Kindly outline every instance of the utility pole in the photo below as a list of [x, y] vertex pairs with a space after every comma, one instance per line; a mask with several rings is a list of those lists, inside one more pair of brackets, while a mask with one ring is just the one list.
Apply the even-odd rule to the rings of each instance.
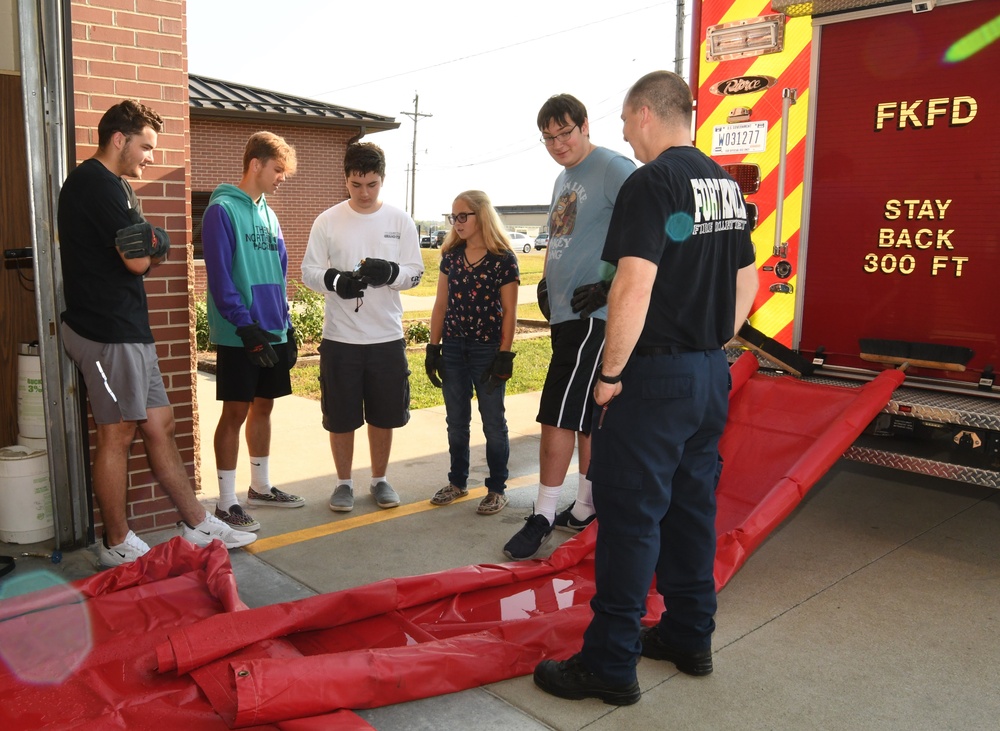
[[675, 29], [675, 73], [683, 77], [685, 29], [685, 4], [684, 0], [677, 0], [677, 13]]
[[414, 108], [413, 112], [402, 112], [400, 113], [411, 118], [414, 124], [412, 150], [412, 155], [410, 171], [410, 209], [411, 217], [415, 218], [415, 188], [416, 166], [416, 151], [417, 125], [419, 117], [430, 117], [434, 115], [419, 112], [419, 96], [415, 91]]
[[[405, 171], [406, 173], [406, 188], [405, 192], [404, 201], [408, 201], [409, 198], [410, 173], [410, 167], [408, 164]], [[408, 202], [406, 204], [408, 208]], [[411, 214], [412, 217], [412, 211]]]

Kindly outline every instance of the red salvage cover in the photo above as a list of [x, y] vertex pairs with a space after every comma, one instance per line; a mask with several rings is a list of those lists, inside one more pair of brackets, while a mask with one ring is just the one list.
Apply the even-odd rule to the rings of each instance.
[[[227, 553], [220, 544], [197, 550], [179, 538], [156, 548], [133, 565], [107, 571], [73, 585], [74, 594], [43, 592], [0, 602], [0, 651], [8, 665], [0, 673], [0, 727], [11, 729], [257, 728], [294, 730], [371, 728], [348, 709], [372, 708], [466, 689], [529, 673], [543, 657], [565, 658], [577, 651], [591, 616], [595, 524], [542, 560], [471, 566], [422, 576], [401, 578], [282, 604], [247, 610], [237, 597]], [[757, 360], [747, 353], [734, 366], [730, 418], [720, 449], [726, 462], [719, 488], [717, 583], [720, 589], [888, 400], [903, 374], [889, 370], [859, 390], [826, 386], [756, 374]], [[39, 668], [59, 674], [57, 652], [25, 669], [9, 662], [10, 649], [32, 637], [44, 638], [36, 647], [67, 647], [51, 639], [84, 606], [93, 645], [61, 682], [37, 683]], [[652, 588], [647, 603], [647, 622], [655, 622], [664, 606]]]

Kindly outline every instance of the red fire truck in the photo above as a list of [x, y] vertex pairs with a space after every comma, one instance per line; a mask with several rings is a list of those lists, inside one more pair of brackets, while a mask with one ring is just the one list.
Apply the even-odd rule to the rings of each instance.
[[1000, 362], [1000, 91], [1000, 2], [989, 0], [695, 0], [693, 74], [696, 90], [696, 144], [736, 174], [758, 216], [754, 235], [761, 286], [750, 320], [755, 329], [800, 356], [814, 378], [866, 380], [879, 370], [906, 362], [907, 380], [845, 457], [1000, 488], [1000, 388], [994, 373]]

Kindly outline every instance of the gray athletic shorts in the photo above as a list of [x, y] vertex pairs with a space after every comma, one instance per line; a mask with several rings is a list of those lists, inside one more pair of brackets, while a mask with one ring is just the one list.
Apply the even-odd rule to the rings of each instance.
[[159, 367], [155, 344], [133, 343], [99, 343], [80, 336], [63, 322], [61, 330], [65, 349], [82, 374], [86, 385], [93, 415], [97, 424], [112, 424], [124, 421], [145, 421], [150, 408], [170, 406]]

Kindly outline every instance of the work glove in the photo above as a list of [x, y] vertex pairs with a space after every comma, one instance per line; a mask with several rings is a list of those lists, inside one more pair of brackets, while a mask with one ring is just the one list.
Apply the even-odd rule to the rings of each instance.
[[574, 313], [580, 313], [581, 318], [589, 317], [594, 312], [607, 304], [607, 298], [611, 285], [611, 281], [599, 281], [594, 283], [583, 285], [575, 289], [571, 301], [571, 308]]
[[246, 353], [251, 363], [260, 367], [272, 367], [278, 362], [278, 358], [271, 344], [281, 341], [279, 336], [262, 329], [256, 321], [251, 324], [236, 328], [236, 334], [242, 339]]
[[126, 259], [131, 259], [154, 256], [164, 257], [169, 246], [169, 239], [166, 232], [144, 221], [124, 228], [117, 231], [115, 243], [118, 249]]
[[298, 346], [295, 329], [290, 326], [287, 331], [286, 336], [287, 340], [286, 345], [286, 359], [289, 370], [292, 369], [296, 365], [298, 357]]
[[444, 376], [444, 370], [442, 348], [440, 344], [435, 345], [428, 343], [426, 347], [425, 368], [428, 377], [433, 386], [438, 388], [442, 388], [442, 380]]
[[539, 282], [536, 288], [538, 305], [541, 312], [546, 321], [550, 321], [551, 317], [551, 313], [546, 279], [542, 278]]
[[375, 286], [381, 286], [393, 282], [397, 277], [399, 273], [399, 264], [382, 259], [370, 258], [362, 259], [355, 272], [356, 276], [366, 283]]
[[363, 298], [365, 289], [369, 285], [357, 278], [354, 273], [331, 268], [327, 270], [324, 280], [328, 290], [336, 292], [337, 295], [343, 299]]
[[498, 387], [506, 382], [512, 375], [513, 361], [516, 354], [510, 351], [499, 351], [495, 356], [488, 370], [484, 372], [481, 379], [481, 383], [485, 385], [488, 394], [492, 394]]

